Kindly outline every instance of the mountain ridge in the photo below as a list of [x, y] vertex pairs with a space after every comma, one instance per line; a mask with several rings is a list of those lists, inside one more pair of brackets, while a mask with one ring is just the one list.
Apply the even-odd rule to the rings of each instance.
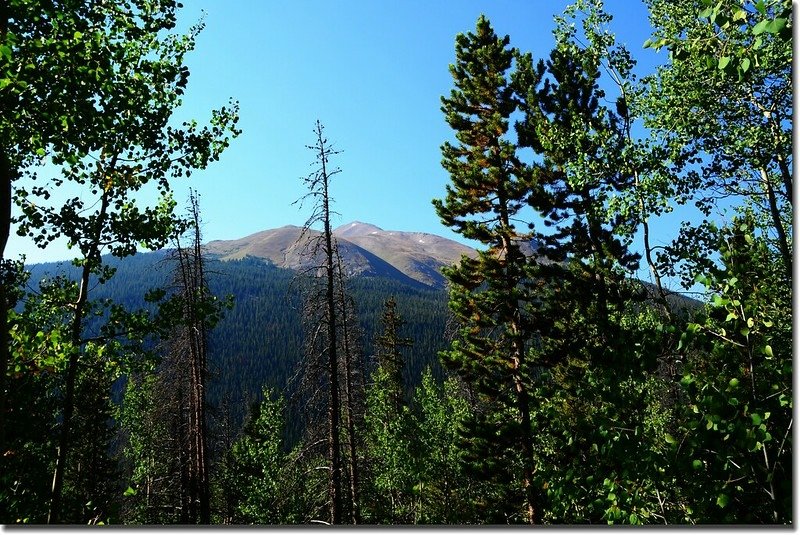
[[[333, 230], [348, 276], [388, 277], [410, 284], [416, 284], [436, 288], [444, 288], [447, 282], [441, 272], [442, 267], [453, 265], [464, 255], [473, 257], [478, 253], [470, 247], [450, 239], [424, 232], [388, 231], [369, 223], [355, 221], [340, 226]], [[264, 260], [276, 266], [295, 270], [314, 269], [315, 263], [314, 238], [321, 236], [321, 232], [311, 229], [304, 233], [301, 227], [287, 225], [282, 227], [260, 231], [238, 239], [230, 240], [213, 240], [204, 246], [206, 253], [223, 261], [251, 257]]]

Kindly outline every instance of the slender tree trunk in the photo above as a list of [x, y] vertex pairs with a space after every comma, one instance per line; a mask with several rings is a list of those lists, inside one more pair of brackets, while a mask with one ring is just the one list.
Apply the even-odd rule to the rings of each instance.
[[751, 92], [750, 97], [751, 101], [762, 113], [765, 119], [769, 122], [772, 133], [776, 142], [773, 146], [772, 152], [775, 156], [778, 166], [783, 184], [783, 194], [789, 204], [793, 207], [793, 178], [789, 168], [785, 154], [781, 149], [782, 145], [781, 140], [785, 134], [781, 131], [782, 114], [766, 109]]
[[[0, 260], [4, 259], [5, 248], [10, 234], [11, 204], [12, 183], [13, 175], [10, 158], [6, 146], [2, 144], [6, 142], [5, 138], [0, 145]], [[7, 38], [9, 13], [8, 10], [8, 4], [5, 0], [0, 3], [0, 43], [5, 43]], [[0, 106], [6, 104], [0, 102]], [[0, 390], [0, 395], [2, 395], [2, 390]]]
[[[0, 459], [4, 458], [5, 451], [7, 398], [7, 373], [10, 357], [10, 343], [8, 317], [8, 311], [12, 304], [8, 302], [10, 293], [8, 285], [12, 283], [4, 278], [0, 282], [0, 337]], [[10, 234], [11, 225], [12, 187], [15, 172], [12, 168], [10, 156], [5, 145], [6, 140], [1, 140], [0, 145], [0, 265], [5, 273], [5, 250]], [[0, 0], [0, 43], [6, 43], [9, 16], [8, 3], [4, 0]], [[4, 102], [0, 102], [0, 106], [4, 106]]]
[[766, 171], [763, 167], [759, 169], [763, 185], [768, 195], [768, 202], [773, 225], [777, 233], [779, 246], [787, 280], [791, 285], [792, 277], [792, 256], [785, 230], [782, 223], [775, 193]]
[[[180, 446], [181, 455], [180, 470], [182, 475], [181, 488], [181, 520], [183, 524], [197, 523], [196, 504], [197, 486], [195, 425], [196, 421], [195, 404], [195, 386], [196, 364], [193, 357], [195, 347], [193, 338], [194, 316], [190, 260], [187, 252], [178, 241], [176, 249], [176, 257], [178, 265], [178, 283], [180, 287], [179, 297], [183, 299], [182, 322], [173, 336], [171, 351], [177, 368], [178, 384], [177, 402], [181, 412], [181, 417], [176, 438]], [[187, 390], [184, 395], [184, 384]]]
[[[339, 525], [342, 521], [342, 453], [341, 449], [342, 431], [342, 409], [340, 377], [340, 358], [338, 332], [341, 323], [337, 306], [335, 286], [336, 282], [335, 245], [331, 226], [329, 185], [331, 177], [339, 172], [338, 168], [328, 169], [328, 159], [339, 152], [330, 149], [324, 136], [324, 128], [318, 119], [315, 126], [316, 144], [307, 147], [313, 150], [319, 167], [304, 180], [310, 191], [299, 202], [307, 198], [314, 198], [314, 211], [304, 226], [300, 239], [317, 223], [322, 223], [323, 229], [313, 251], [314, 255], [321, 252], [322, 257], [317, 268], [315, 292], [307, 303], [306, 315], [313, 323], [314, 333], [309, 341], [309, 367], [321, 370], [320, 376], [312, 377], [309, 372], [305, 377], [313, 382], [315, 391], [322, 391], [326, 394], [327, 459], [329, 463], [327, 503], [330, 523]], [[316, 345], [317, 335], [325, 338], [321, 348]]]
[[[10, 341], [8, 319], [8, 312], [11, 307], [8, 296], [7, 286], [11, 281], [3, 277], [0, 281], [0, 458], [3, 457], [6, 451], [5, 445], [6, 441], [7, 383], [7, 373], [10, 356]], [[4, 259], [0, 258], [0, 269], [5, 273]]]
[[81, 338], [84, 312], [87, 299], [90, 270], [89, 266], [84, 265], [80, 285], [79, 296], [76, 302], [71, 331], [72, 350], [68, 361], [63, 412], [54, 476], [52, 486], [50, 509], [48, 515], [48, 524], [54, 524], [60, 522], [62, 503], [63, 482], [69, 447], [70, 432], [75, 402], [74, 397], [77, 377], [78, 361], [81, 351]]
[[[638, 171], [634, 170], [633, 172], [635, 188], [639, 206], [641, 223], [643, 234], [644, 255], [658, 292], [660, 302], [667, 314], [671, 317], [671, 312], [667, 302], [666, 293], [664, 289], [660, 273], [656, 266], [652, 256], [652, 247], [650, 241], [650, 234], [649, 217], [646, 211], [644, 197], [641, 191], [641, 185]], [[630, 132], [628, 136], [630, 140]]]
[[[101, 206], [96, 223], [95, 232], [89, 253], [84, 260], [78, 298], [74, 306], [74, 314], [71, 329], [71, 338], [72, 350], [68, 361], [61, 428], [52, 488], [50, 508], [48, 514], [48, 525], [60, 522], [62, 503], [63, 482], [69, 448], [70, 432], [74, 410], [75, 398], [74, 400], [78, 368], [78, 362], [82, 349], [81, 339], [86, 305], [88, 301], [89, 280], [93, 267], [92, 262], [100, 263], [100, 253], [99, 244], [105, 224], [109, 201], [108, 194], [104, 193], [101, 199]], [[117, 158], [115, 154], [109, 166], [108, 173], [114, 173]]]
[[344, 276], [342, 266], [342, 261], [337, 249], [337, 266], [340, 280], [339, 287], [339, 297], [342, 308], [342, 329], [345, 372], [345, 396], [346, 400], [345, 411], [346, 420], [345, 424], [348, 436], [349, 472], [349, 496], [351, 511], [351, 519], [353, 524], [360, 524], [359, 492], [359, 473], [356, 442], [355, 417], [355, 397], [354, 370], [355, 348], [350, 338], [350, 324], [347, 306], [347, 298], [344, 286]]
[[[13, 282], [4, 276], [0, 280], [0, 332], [0, 458], [5, 452], [6, 419], [7, 405], [6, 386], [8, 365], [10, 359], [8, 314], [8, 310], [12, 305], [9, 301], [9, 285]], [[10, 233], [12, 181], [12, 173], [9, 159], [4, 147], [0, 146], [0, 269], [3, 275], [7, 274], [5, 258], [5, 250]], [[5, 28], [0, 28], [0, 37], [4, 36]], [[2, 15], [0, 22], [4, 24], [6, 20]]]
[[186, 525], [190, 523], [191, 515], [191, 464], [190, 445], [187, 441], [188, 412], [191, 410], [184, 406], [185, 397], [183, 393], [183, 385], [179, 382], [177, 395], [179, 412], [178, 427], [178, 437], [181, 437], [177, 440], [179, 455], [179, 470], [181, 475], [180, 486], [180, 523]]
[[792, 175], [788, 167], [788, 165], [785, 159], [782, 155], [778, 154], [777, 159], [783, 182], [784, 188], [784, 195], [791, 206], [793, 206], [793, 184]]
[[[645, 258], [649, 269], [657, 288], [661, 303], [669, 317], [672, 315], [666, 299], [666, 293], [663, 287], [661, 275], [652, 257], [652, 247], [650, 243], [650, 236], [649, 215], [646, 211], [645, 199], [641, 191], [641, 184], [639, 171], [633, 163], [629, 162], [632, 168], [632, 172], [634, 180], [634, 185], [639, 207], [640, 217], [643, 233], [643, 241]], [[631, 146], [633, 142], [631, 128], [632, 128], [631, 119], [627, 110], [627, 104], [625, 104], [626, 111], [622, 117], [624, 124], [625, 137]], [[618, 73], [612, 68], [614, 73], [612, 77], [615, 83], [622, 93], [621, 97], [624, 104], [628, 99], [625, 90], [625, 85], [619, 77]]]
[[186, 439], [189, 445], [189, 478], [188, 485], [189, 521], [195, 523], [210, 524], [210, 488], [208, 475], [207, 428], [205, 408], [206, 397], [205, 392], [207, 369], [207, 339], [205, 320], [202, 316], [199, 301], [206, 296], [206, 285], [201, 247], [200, 215], [196, 196], [191, 194], [190, 199], [194, 230], [193, 243], [189, 250], [183, 249], [178, 241], [177, 256], [179, 265], [180, 281], [184, 302], [185, 325], [181, 328], [183, 332], [178, 351], [187, 355], [189, 368], [188, 403], [188, 435]]
[[[360, 514], [358, 502], [358, 495], [359, 475], [356, 442], [353, 387], [352, 372], [352, 357], [349, 353], [345, 353], [346, 357], [345, 372], [345, 394], [346, 398], [345, 415], [346, 419], [345, 424], [348, 437], [348, 454], [349, 458], [348, 467], [350, 484], [349, 489], [349, 496], [351, 511], [351, 519], [353, 524], [360, 524]], [[345, 338], [348, 336], [344, 334]]]
[[[523, 368], [525, 357], [524, 343], [520, 338], [522, 332], [519, 317], [518, 307], [515, 302], [515, 312], [510, 322], [510, 328], [512, 339], [512, 353], [511, 357], [512, 371], [512, 379], [514, 384], [516, 401], [521, 427], [521, 434], [519, 444], [523, 456], [522, 483], [526, 501], [526, 516], [529, 524], [536, 524], [540, 521], [537, 496], [533, 484], [533, 438], [531, 430], [530, 402], [527, 390], [523, 380]], [[509, 271], [509, 266], [513, 266], [521, 260], [521, 253], [510, 237], [513, 230], [510, 224], [506, 200], [501, 194], [499, 198], [501, 231], [501, 240], [505, 253], [508, 294], [513, 296], [513, 292], [517, 285], [517, 280]]]
[[328, 443], [328, 453], [330, 461], [329, 484], [329, 492], [331, 521], [334, 525], [341, 523], [340, 487], [341, 483], [340, 448], [339, 437], [340, 423], [339, 419], [340, 409], [340, 404], [338, 382], [338, 364], [335, 347], [336, 339], [336, 330], [333, 318], [330, 313], [334, 305], [332, 288], [328, 289], [327, 302], [329, 314], [328, 320], [329, 324], [328, 333], [329, 340], [328, 355], [328, 375], [329, 389], [328, 418], [329, 422]]
[[[656, 286], [660, 302], [667, 314], [671, 316], [671, 312], [667, 302], [666, 295], [661, 278], [660, 274], [652, 257], [652, 248], [650, 242], [650, 230], [648, 217], [644, 216], [641, 222], [643, 233], [643, 241], [645, 258]], [[640, 194], [639, 199], [640, 209], [644, 214], [644, 201]], [[637, 179], [637, 186], [638, 184], [638, 177]]]
[[[193, 357], [194, 379], [195, 425], [196, 471], [198, 479], [198, 493], [200, 520], [201, 524], [210, 524], [210, 490], [208, 464], [208, 450], [207, 423], [205, 407], [206, 399], [205, 393], [207, 370], [207, 334], [203, 318], [199, 314], [195, 305], [194, 318], [194, 323], [191, 333], [194, 339], [194, 352]], [[192, 296], [195, 300], [206, 295], [206, 284], [201, 245], [200, 216], [196, 197], [192, 197], [192, 213], [195, 224], [193, 250], [194, 284]]]
[[[330, 213], [326, 157], [323, 153], [322, 158], [324, 235], [325, 245], [325, 266], [327, 287], [326, 292], [326, 298], [328, 329], [328, 364], [329, 398], [328, 414], [329, 424], [329, 456], [331, 465], [329, 475], [329, 489], [331, 524], [341, 524], [341, 474], [340, 451], [340, 417], [341, 403], [339, 398], [337, 340], [337, 316], [334, 286], [335, 280], [332, 231], [330, 223]], [[320, 131], [320, 142], [322, 137]]]

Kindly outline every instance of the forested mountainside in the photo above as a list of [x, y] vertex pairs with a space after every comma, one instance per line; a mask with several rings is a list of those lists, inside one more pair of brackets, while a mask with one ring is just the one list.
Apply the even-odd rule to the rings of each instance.
[[[232, 306], [209, 335], [209, 404], [213, 407], [226, 406], [231, 412], [238, 428], [251, 404], [261, 400], [262, 388], [267, 386], [290, 394], [290, 379], [296, 371], [302, 354], [303, 335], [297, 287], [298, 271], [277, 267], [259, 258], [246, 257], [238, 260], [208, 260], [209, 288], [218, 297], [232, 296]], [[440, 380], [442, 372], [437, 353], [448, 345], [447, 328], [447, 293], [441, 289], [427, 287], [409, 279], [405, 281], [387, 277], [358, 276], [350, 279], [347, 284], [357, 307], [363, 352], [368, 370], [374, 368], [374, 341], [379, 331], [379, 323], [384, 302], [394, 295], [397, 302], [397, 309], [407, 322], [401, 334], [412, 339], [413, 344], [407, 352], [403, 374], [408, 395], [419, 383], [423, 370], [428, 366]], [[132, 310], [149, 307], [144, 298], [146, 290], [170, 287], [174, 265], [167, 251], [140, 254], [122, 260], [106, 257], [107, 264], [116, 268], [115, 276], [106, 283], [96, 286], [96, 300], [110, 299]], [[29, 266], [32, 286], [45, 277], [60, 274], [76, 279], [78, 269], [68, 263], [48, 263]]]

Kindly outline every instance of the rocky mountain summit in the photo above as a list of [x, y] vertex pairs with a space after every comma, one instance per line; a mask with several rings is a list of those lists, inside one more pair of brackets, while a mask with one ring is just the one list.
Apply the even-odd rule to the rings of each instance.
[[[462, 255], [476, 256], [475, 250], [463, 244], [437, 235], [417, 232], [387, 231], [369, 223], [353, 222], [337, 227], [334, 231], [347, 274], [353, 276], [365, 276], [388, 277], [409, 283], [438, 288], [445, 287], [445, 280], [441, 272], [441, 267], [457, 263]], [[314, 238], [321, 235], [318, 231], [310, 230], [303, 235], [301, 227], [285, 226], [280, 228], [262, 231], [236, 240], [217, 240], [208, 243], [205, 247], [207, 253], [222, 260], [230, 260], [248, 257], [261, 258], [279, 267], [296, 270], [313, 269], [315, 264]]]

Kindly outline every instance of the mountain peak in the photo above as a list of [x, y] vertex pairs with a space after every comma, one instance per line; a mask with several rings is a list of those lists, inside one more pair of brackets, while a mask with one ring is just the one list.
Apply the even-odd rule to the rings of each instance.
[[[338, 227], [334, 230], [348, 274], [387, 277], [440, 288], [447, 285], [440, 268], [458, 263], [462, 255], [476, 256], [475, 250], [463, 244], [432, 234], [416, 232], [386, 231], [372, 224], [355, 221]], [[320, 232], [313, 230], [305, 234], [301, 241], [302, 229], [289, 225], [277, 229], [265, 230], [237, 240], [217, 240], [208, 243], [205, 248], [208, 253], [224, 260], [240, 259], [248, 256], [264, 259], [279, 267], [297, 269], [307, 266], [313, 259], [307, 258], [305, 245]]]
[[334, 232], [337, 236], [348, 238], [346, 237], [360, 236], [383, 232], [381, 228], [371, 224], [358, 221], [353, 221], [353, 222], [342, 225], [335, 229]]

